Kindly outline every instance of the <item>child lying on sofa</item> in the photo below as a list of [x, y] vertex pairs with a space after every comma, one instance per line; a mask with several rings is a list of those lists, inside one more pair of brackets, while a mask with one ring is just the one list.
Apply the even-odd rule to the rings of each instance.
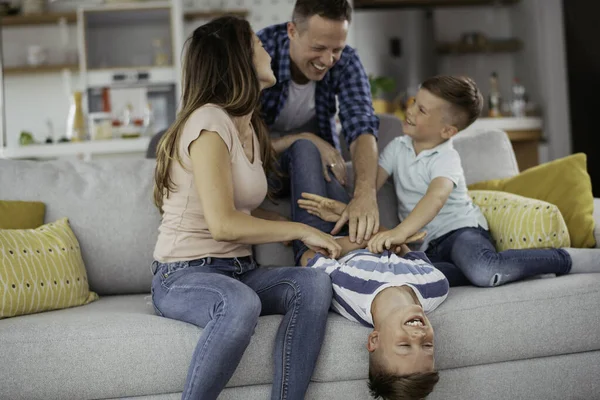
[[[439, 378], [434, 368], [434, 330], [426, 314], [438, 307], [447, 297], [449, 285], [444, 275], [431, 264], [424, 253], [411, 251], [406, 245], [396, 246], [394, 252], [387, 250], [379, 254], [374, 254], [349, 241], [347, 237], [337, 239], [342, 248], [341, 257], [336, 260], [308, 250], [302, 256], [301, 265], [314, 268], [321, 268], [331, 276], [334, 293], [332, 308], [344, 317], [375, 329], [368, 335], [367, 348], [369, 352], [369, 387], [373, 396], [388, 399], [423, 399], [432, 391]], [[407, 243], [422, 239], [425, 235], [421, 233], [407, 239]]]

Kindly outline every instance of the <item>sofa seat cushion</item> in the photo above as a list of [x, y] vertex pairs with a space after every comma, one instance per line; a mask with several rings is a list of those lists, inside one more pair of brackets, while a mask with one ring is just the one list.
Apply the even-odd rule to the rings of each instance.
[[[155, 316], [147, 295], [107, 296], [86, 306], [8, 319], [0, 323], [0, 358], [12, 362], [0, 364], [0, 374], [3, 378], [3, 395], [12, 399], [78, 399], [138, 396], [160, 393], [176, 393], [182, 390], [191, 356], [201, 331], [192, 325]], [[450, 297], [429, 317], [436, 329], [436, 359], [439, 370], [595, 350], [600, 350], [600, 273], [532, 280], [489, 289], [470, 287], [451, 288]], [[332, 313], [328, 322], [326, 337], [313, 380], [323, 382], [366, 379], [368, 357], [365, 345], [369, 329]], [[228, 387], [271, 383], [272, 377], [271, 350], [281, 316], [260, 317], [254, 337]]]

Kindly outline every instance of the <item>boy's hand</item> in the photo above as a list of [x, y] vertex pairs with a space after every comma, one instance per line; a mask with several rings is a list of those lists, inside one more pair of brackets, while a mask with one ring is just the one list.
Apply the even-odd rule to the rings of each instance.
[[327, 222], [337, 222], [346, 207], [344, 203], [336, 200], [309, 193], [302, 193], [303, 199], [298, 199], [298, 204], [301, 208], [306, 210], [309, 214], [317, 216]]
[[394, 253], [402, 252], [402, 245], [409, 243], [420, 241], [426, 236], [426, 232], [423, 231], [407, 237], [405, 233], [397, 227], [393, 230], [381, 232], [377, 234], [369, 241], [368, 246], [369, 251], [373, 253], [381, 253], [385, 250], [394, 249]]

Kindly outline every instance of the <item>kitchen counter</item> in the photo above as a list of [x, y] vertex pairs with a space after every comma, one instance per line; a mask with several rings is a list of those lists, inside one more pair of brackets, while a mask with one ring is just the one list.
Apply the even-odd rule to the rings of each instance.
[[0, 158], [15, 159], [47, 159], [78, 156], [84, 160], [91, 160], [94, 156], [98, 156], [134, 154], [138, 156], [144, 157], [150, 141], [151, 137], [139, 137], [141, 138], [102, 140], [66, 143], [44, 144], [37, 144], [15, 147], [0, 148]]

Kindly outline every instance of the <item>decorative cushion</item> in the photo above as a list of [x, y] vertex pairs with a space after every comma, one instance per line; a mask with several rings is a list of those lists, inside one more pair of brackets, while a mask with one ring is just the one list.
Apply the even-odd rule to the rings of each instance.
[[20, 230], [0, 230], [0, 319], [20, 315], [65, 308], [86, 304], [98, 299], [98, 295], [89, 290], [87, 275], [80, 251], [79, 244], [69, 225], [67, 217], [55, 222], [43, 225], [36, 229]]
[[512, 249], [543, 248], [551, 248], [570, 247], [570, 239], [568, 230], [563, 217], [558, 208], [554, 205], [546, 202], [504, 192], [494, 191], [483, 191], [473, 190], [468, 192], [476, 205], [480, 208], [487, 220], [491, 234], [496, 243], [496, 250], [501, 251]]
[[34, 229], [40, 226], [44, 223], [45, 209], [45, 204], [41, 202], [11, 201], [0, 201], [0, 229]]
[[578, 153], [533, 167], [511, 178], [493, 180], [472, 184], [467, 187], [471, 190], [494, 190], [507, 192], [548, 202], [557, 206], [565, 220], [568, 229], [572, 247], [581, 248], [595, 247], [593, 208], [593, 197], [590, 177], [587, 170], [585, 153]]

